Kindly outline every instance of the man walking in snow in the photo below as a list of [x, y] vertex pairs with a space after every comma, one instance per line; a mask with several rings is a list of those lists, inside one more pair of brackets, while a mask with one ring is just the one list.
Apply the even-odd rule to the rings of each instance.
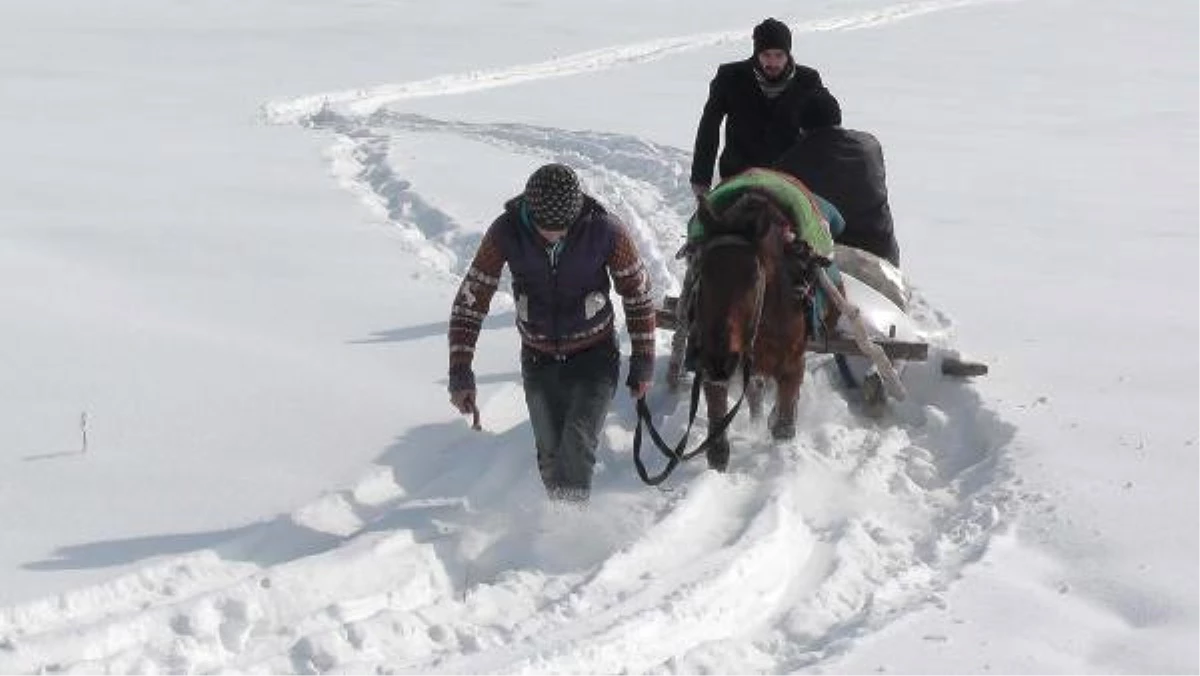
[[601, 427], [617, 386], [620, 364], [610, 291], [613, 287], [622, 298], [632, 349], [626, 383], [634, 399], [645, 396], [653, 376], [655, 317], [649, 277], [637, 249], [624, 224], [582, 191], [575, 172], [563, 164], [546, 164], [530, 175], [522, 194], [506, 202], [504, 211], [487, 230], [454, 300], [449, 326], [449, 390], [452, 404], [462, 413], [477, 412], [475, 379], [472, 367], [475, 345], [505, 264], [510, 270], [521, 342], [521, 372], [542, 481], [551, 498], [580, 501], [588, 499]]
[[753, 35], [753, 56], [749, 59], [720, 65], [712, 81], [696, 134], [690, 181], [695, 194], [705, 194], [712, 185], [723, 121], [725, 144], [720, 154], [719, 173], [721, 178], [728, 178], [750, 167], [768, 167], [794, 143], [801, 133], [801, 115], [809, 98], [823, 87], [820, 75], [815, 69], [795, 63], [791, 55], [792, 35], [785, 23], [769, 17], [754, 28]]

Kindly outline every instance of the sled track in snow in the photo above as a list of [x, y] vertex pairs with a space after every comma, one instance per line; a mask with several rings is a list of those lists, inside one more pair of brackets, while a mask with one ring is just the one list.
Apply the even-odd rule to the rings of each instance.
[[[933, 368], [915, 365], [905, 378], [914, 396], [881, 421], [864, 421], [836, 388], [829, 366], [816, 359], [801, 394], [798, 438], [785, 444], [770, 441], [762, 423], [738, 419], [730, 433], [735, 450], [730, 475], [715, 475], [694, 464], [681, 469], [667, 492], [645, 489], [630, 476], [631, 412], [615, 410], [606, 421], [592, 507], [584, 513], [538, 501], [513, 505], [511, 496], [539, 494], [524, 447], [530, 438], [515, 388], [504, 389], [483, 404], [514, 421], [481, 438], [469, 432], [439, 432], [400, 440], [359, 483], [216, 547], [91, 588], [0, 611], [0, 671], [229, 671], [390, 673], [673, 672], [720, 671], [734, 659], [742, 671], [783, 672], [814, 668], [845, 650], [856, 638], [938, 598], [966, 564], [978, 556], [1018, 496], [1009, 485], [1003, 452], [1013, 434], [967, 386], [943, 382]], [[645, 254], [658, 290], [677, 284], [674, 254], [692, 200], [687, 183], [688, 153], [633, 136], [505, 123], [466, 123], [380, 109], [381, 104], [587, 72], [648, 60], [744, 37], [740, 31], [666, 40], [598, 51], [543, 64], [300, 99], [266, 106], [267, 118], [333, 133], [335, 174], [403, 235], [404, 246], [450, 284], [457, 283], [478, 240], [401, 176], [388, 155], [411, 134], [446, 134], [577, 167], [588, 189], [626, 220]], [[851, 30], [975, 2], [916, 2], [798, 26], [800, 30]], [[686, 407], [654, 394], [669, 439], [682, 433]], [[946, 331], [949, 321], [918, 297], [919, 318], [933, 331]], [[452, 494], [467, 484], [470, 496]], [[446, 459], [431, 467], [430, 454]]]
[[[672, 37], [590, 51], [541, 62], [497, 69], [439, 76], [412, 82], [317, 94], [265, 104], [262, 111], [265, 121], [278, 124], [301, 124], [324, 109], [334, 108], [358, 117], [367, 115], [386, 105], [401, 101], [449, 95], [517, 85], [528, 82], [571, 76], [649, 62], [704, 48], [745, 41], [745, 29]], [[937, 12], [986, 3], [1012, 0], [924, 0], [915, 2], [905, 2], [842, 16], [813, 20], [798, 20], [782, 17], [792, 28], [794, 34], [830, 31], [847, 31], [873, 28]]]
[[521, 124], [482, 124], [434, 119], [419, 115], [379, 111], [361, 120], [326, 110], [305, 122], [310, 127], [337, 134], [335, 169], [343, 183], [379, 211], [407, 236], [405, 240], [422, 259], [433, 263], [438, 272], [458, 279], [465, 271], [480, 237], [458, 232], [454, 218], [427, 204], [405, 179], [397, 176], [387, 158], [394, 143], [402, 143], [403, 134], [426, 133], [448, 133], [515, 153], [566, 163], [577, 169], [588, 191], [615, 210], [626, 222], [644, 254], [656, 288], [669, 289], [674, 284], [673, 253], [683, 240], [680, 225], [694, 201], [687, 181], [688, 153], [632, 136], [590, 131], [576, 131]]
[[[335, 167], [344, 185], [383, 213], [403, 233], [415, 252], [443, 275], [460, 276], [479, 237], [456, 232], [453, 219], [425, 202], [404, 177], [396, 176], [386, 161], [395, 132], [445, 132], [571, 165], [581, 173], [588, 189], [616, 210], [632, 227], [646, 256], [657, 289], [670, 290], [678, 286], [668, 260], [682, 239], [678, 222], [691, 210], [692, 200], [686, 180], [691, 158], [687, 152], [630, 136], [502, 123], [474, 124], [387, 111], [384, 106], [409, 100], [459, 94], [595, 72], [659, 60], [690, 51], [746, 40], [744, 29], [658, 39], [589, 51], [541, 62], [488, 70], [443, 75], [412, 82], [324, 93], [268, 103], [259, 112], [264, 121], [275, 124], [295, 124], [337, 133]], [[796, 33], [870, 29], [938, 12], [1005, 0], [921, 0], [894, 4], [830, 18], [788, 21]], [[649, 199], [650, 203], [637, 203], [637, 198]]]

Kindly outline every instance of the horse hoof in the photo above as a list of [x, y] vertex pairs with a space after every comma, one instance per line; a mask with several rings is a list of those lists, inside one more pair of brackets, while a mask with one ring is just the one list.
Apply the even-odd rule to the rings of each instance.
[[772, 437], [776, 440], [789, 440], [794, 438], [796, 434], [796, 426], [794, 421], [781, 422], [777, 421], [771, 428]]
[[873, 371], [864, 378], [862, 386], [862, 392], [865, 411], [869, 416], [879, 418], [887, 409], [887, 394], [881, 375]]
[[728, 442], [723, 440], [712, 445], [706, 452], [706, 457], [709, 468], [722, 473], [726, 472], [728, 465], [730, 452], [730, 448]]

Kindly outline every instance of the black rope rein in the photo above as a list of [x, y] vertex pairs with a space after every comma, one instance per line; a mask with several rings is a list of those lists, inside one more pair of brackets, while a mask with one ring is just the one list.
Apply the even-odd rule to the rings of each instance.
[[[753, 370], [752, 357], [763, 308], [763, 299], [766, 283], [760, 264], [758, 280], [758, 295], [748, 348], [744, 351], [740, 364], [743, 376], [742, 389], [736, 402], [715, 426], [710, 426], [709, 435], [692, 451], [685, 451], [697, 413], [700, 394], [705, 380], [702, 368], [696, 371], [692, 387], [687, 426], [681, 439], [673, 446], [667, 444], [653, 423], [652, 415], [644, 398], [638, 400], [636, 405], [638, 420], [633, 442], [634, 463], [639, 476], [644, 483], [653, 486], [661, 484], [682, 463], [706, 451], [723, 438], [728, 427], [738, 412], [748, 389]], [[666, 466], [656, 475], [650, 475], [641, 457], [642, 430], [643, 424], [655, 446], [667, 460]], [[701, 259], [709, 250], [727, 246], [753, 246], [752, 239], [732, 234], [723, 234], [714, 237], [703, 244], [698, 255]], [[799, 257], [810, 265], [798, 275], [805, 281], [803, 299], [806, 309], [812, 301], [811, 277], [813, 257], [806, 251]], [[734, 211], [750, 196], [742, 196], [733, 207]], [[685, 303], [686, 299], [680, 297], [679, 303]]]
[[[656, 486], [666, 480], [678, 465], [705, 452], [721, 439], [739, 410], [748, 388], [753, 369], [752, 364], [753, 347], [761, 315], [765, 280], [760, 269], [756, 284], [758, 292], [748, 348], [742, 355], [740, 364], [743, 376], [742, 389], [736, 402], [714, 427], [710, 426], [708, 435], [697, 448], [685, 452], [698, 409], [700, 394], [705, 381], [702, 369], [696, 371], [692, 387], [687, 427], [682, 438], [673, 446], [667, 444], [654, 424], [645, 398], [639, 399], [636, 406], [638, 419], [633, 442], [634, 463], [639, 476], [647, 485]], [[641, 457], [642, 430], [643, 424], [655, 446], [667, 460], [667, 464], [659, 474], [650, 476]], [[700, 252], [701, 257], [712, 249], [729, 246], [752, 246], [752, 242], [738, 235], [720, 235], [705, 243]], [[679, 302], [684, 303], [685, 299], [681, 298]]]
[[[666, 480], [679, 464], [707, 451], [717, 440], [722, 438], [741, 406], [750, 380], [751, 368], [750, 360], [747, 356], [742, 363], [743, 378], [742, 391], [733, 407], [724, 415], [715, 428], [710, 428], [708, 436], [693, 450], [684, 452], [695, 420], [704, 379], [699, 372], [695, 376], [691, 391], [688, 423], [682, 438], [673, 446], [668, 445], [663, 439], [653, 422], [651, 413], [644, 397], [638, 400], [636, 405], [638, 420], [633, 442], [634, 463], [638, 474], [642, 481], [648, 485], [655, 486]], [[667, 464], [659, 474], [651, 477], [641, 457], [642, 432], [643, 424], [654, 445], [667, 460]]]

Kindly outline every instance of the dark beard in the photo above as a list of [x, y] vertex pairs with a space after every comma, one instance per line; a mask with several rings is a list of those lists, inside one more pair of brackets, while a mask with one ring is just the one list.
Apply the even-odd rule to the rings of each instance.
[[766, 80], [773, 84], [779, 83], [789, 78], [791, 68], [788, 66], [783, 67], [785, 68], [780, 69], [779, 73], [773, 77], [764, 71], [763, 73]]
[[795, 64], [791, 57], [778, 74], [773, 77], [767, 74], [755, 57], [754, 68], [755, 72], [761, 80], [774, 85], [782, 83], [789, 79], [793, 76], [795, 69]]
[[774, 99], [790, 86], [795, 70], [795, 63], [789, 59], [781, 75], [775, 78], [768, 78], [757, 62], [754, 65], [754, 71], [758, 86], [764, 95], [769, 99]]

